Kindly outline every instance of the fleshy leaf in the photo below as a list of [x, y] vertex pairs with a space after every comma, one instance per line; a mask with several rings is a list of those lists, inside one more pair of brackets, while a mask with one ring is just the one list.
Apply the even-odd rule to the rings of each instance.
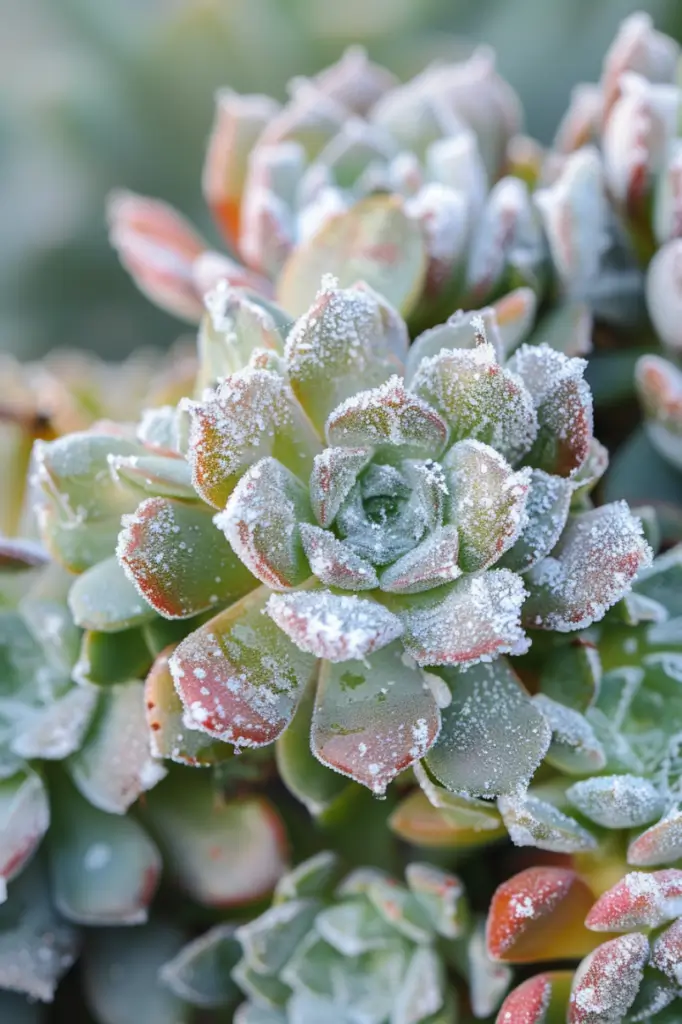
[[639, 358], [636, 369], [636, 380], [638, 392], [646, 419], [646, 428], [649, 439], [658, 452], [677, 469], [682, 469], [682, 372], [672, 363], [654, 354]]
[[384, 878], [373, 881], [368, 887], [367, 896], [383, 920], [412, 942], [419, 944], [428, 944], [432, 937], [432, 928], [429, 916], [424, 907], [409, 890], [391, 878]]
[[411, 389], [441, 413], [451, 429], [451, 442], [472, 439], [487, 443], [513, 464], [530, 450], [537, 434], [537, 420], [531, 396], [521, 380], [499, 366], [493, 347], [488, 343], [481, 343], [475, 349], [446, 351], [422, 360], [411, 384]]
[[489, 953], [493, 958], [514, 963], [522, 963], [582, 956], [595, 947], [595, 937], [584, 927], [584, 918], [594, 899], [592, 892], [576, 872], [567, 868], [542, 865], [526, 869], [499, 885], [492, 898], [487, 919], [487, 944]]
[[496, 1019], [496, 1024], [559, 1024], [565, 1019], [565, 1008], [568, 998], [572, 976], [571, 972], [556, 972], [552, 971], [533, 976], [523, 982], [509, 994], [503, 1003]]
[[341, 287], [347, 287], [359, 280], [366, 282], [404, 315], [411, 311], [420, 294], [426, 270], [426, 246], [419, 224], [405, 214], [401, 197], [393, 195], [375, 195], [360, 201], [349, 210], [331, 218], [305, 243], [295, 249], [283, 269], [278, 285], [278, 297], [283, 307], [294, 315], [301, 315], [313, 302], [323, 273], [334, 274], [339, 280]]
[[393, 353], [391, 333], [399, 322], [403, 334], [407, 331], [394, 310], [393, 316], [380, 298], [372, 290], [357, 287], [340, 289], [332, 278], [325, 278], [310, 308], [298, 320], [288, 335], [286, 349], [286, 361], [292, 388], [319, 432], [323, 432], [326, 419], [333, 408], [357, 392], [359, 380], [364, 387], [377, 387], [400, 368], [400, 362]]
[[599, 771], [606, 766], [606, 757], [604, 749], [588, 720], [579, 712], [542, 694], [538, 694], [533, 699], [535, 704], [546, 718], [552, 730], [552, 742], [546, 756], [546, 761], [569, 775], [581, 775]]
[[273, 742], [290, 722], [302, 693], [316, 668], [315, 659], [302, 651], [263, 613], [269, 594], [266, 588], [259, 588], [191, 634], [173, 652], [169, 662], [174, 682], [185, 708], [185, 724], [237, 746], [260, 746]]
[[195, 766], [207, 766], [219, 763], [232, 755], [232, 748], [223, 742], [213, 740], [203, 731], [185, 725], [183, 704], [175, 688], [169, 666], [169, 660], [173, 647], [162, 652], [157, 658], [147, 676], [144, 691], [146, 718], [152, 755], [157, 758], [168, 758], [179, 763]]
[[280, 595], [272, 594], [266, 605], [266, 612], [272, 619], [301, 650], [331, 662], [342, 662], [361, 659], [387, 645], [401, 635], [403, 627], [399, 618], [374, 600], [352, 596], [337, 595], [329, 591], [312, 590]]
[[[287, 963], [296, 947], [311, 929], [320, 908], [319, 901], [308, 899], [294, 899], [271, 907], [258, 917], [236, 929], [236, 936], [241, 945], [246, 961], [251, 968], [262, 974], [277, 974]], [[320, 934], [325, 935], [320, 928]]]
[[147, 1024], [190, 1024], [192, 1009], [180, 1000], [162, 983], [159, 974], [162, 965], [177, 954], [186, 941], [186, 936], [176, 927], [157, 920], [135, 928], [92, 929], [88, 934], [82, 964], [83, 984], [86, 1002], [97, 1019], [110, 1024], [130, 1024], [131, 1005], [135, 1005], [135, 1012]]
[[292, 899], [327, 897], [335, 885], [340, 869], [340, 860], [336, 854], [327, 850], [314, 855], [310, 857], [285, 874], [278, 882], [276, 886], [274, 900], [275, 904]]
[[405, 972], [404, 978], [396, 995], [396, 1007], [391, 1015], [395, 1024], [417, 1024], [421, 1021], [433, 1021], [434, 1017], [443, 1007], [444, 972], [439, 957], [432, 948], [418, 947], [414, 952]]
[[12, 750], [20, 756], [27, 759], [61, 760], [73, 753], [79, 748], [94, 713], [99, 693], [95, 687], [85, 684], [70, 689], [62, 696], [41, 708], [23, 722], [12, 742]]
[[359, 473], [368, 465], [373, 453], [372, 449], [365, 448], [351, 449], [331, 447], [326, 449], [315, 457], [310, 478], [310, 502], [318, 522], [324, 527], [329, 527], [333, 522], [342, 504], [351, 491], [357, 480]]
[[203, 905], [213, 907], [230, 907], [261, 898], [270, 892], [285, 869], [286, 841], [281, 822], [271, 804], [258, 796], [226, 800], [214, 789], [207, 773], [188, 773], [183, 769], [177, 769], [168, 784], [153, 791], [146, 800], [146, 810], [154, 832], [164, 853], [164, 861], [170, 874], [182, 889]]
[[603, 617], [607, 610], [626, 594], [638, 572], [651, 562], [651, 550], [643, 537], [641, 523], [630, 512], [625, 502], [615, 502], [573, 517], [557, 547], [524, 577], [531, 594], [523, 609], [524, 622], [531, 627], [567, 632], [584, 628]]
[[449, 939], [457, 938], [463, 934], [466, 918], [466, 904], [463, 885], [459, 878], [431, 864], [413, 862], [407, 866], [405, 873], [407, 883], [410, 889], [424, 908], [438, 934]]
[[524, 345], [513, 355], [508, 365], [511, 370], [520, 377], [531, 394], [537, 412], [538, 432], [528, 456], [529, 463], [535, 467], [564, 477], [571, 476], [582, 466], [588, 456], [593, 428], [592, 398], [589, 387], [583, 379], [586, 362], [581, 359], [567, 357], [543, 344], [538, 346]]
[[603, 944], [582, 961], [575, 974], [570, 997], [567, 1018], [568, 1024], [616, 1024], [621, 1021], [634, 1000], [643, 976], [643, 969], [649, 957], [649, 943], [644, 935], [637, 933], [630, 935], [624, 935]]
[[596, 646], [585, 638], [578, 636], [549, 655], [541, 668], [540, 687], [542, 692], [555, 701], [560, 702], [579, 711], [584, 712], [592, 705], [598, 696], [602, 675], [601, 660]]
[[224, 533], [236, 553], [254, 576], [274, 590], [286, 590], [301, 583], [309, 577], [310, 569], [304, 553], [298, 523], [312, 520], [307, 490], [296, 476], [274, 458], [268, 457], [256, 463], [243, 476], [232, 493], [224, 510], [215, 517], [214, 522]]
[[671, 868], [652, 872], [631, 872], [624, 876], [621, 881], [602, 895], [591, 909], [585, 921], [587, 927], [595, 931], [634, 931], [639, 928], [655, 928], [680, 915], [682, 908], [682, 871]]
[[452, 701], [442, 712], [443, 725], [439, 739], [426, 758], [427, 766], [436, 778], [452, 791], [489, 798], [514, 793], [527, 784], [549, 747], [551, 732], [546, 720], [526, 695], [516, 676], [504, 659], [500, 658], [491, 664], [482, 664], [463, 670], [444, 670], [443, 674], [452, 689]]
[[257, 582], [216, 529], [212, 521], [212, 511], [206, 507], [161, 497], [144, 500], [133, 515], [123, 516], [117, 549], [117, 556], [128, 578], [148, 604], [165, 618], [187, 618], [218, 605], [229, 604], [256, 586]]
[[37, 848], [50, 823], [50, 808], [47, 792], [40, 776], [28, 769], [0, 782], [0, 903], [4, 901], [6, 883], [22, 870]]
[[651, 964], [678, 984], [682, 986], [682, 919], [678, 919], [674, 923], [655, 939], [652, 950]]
[[364, 660], [339, 664], [324, 662], [321, 668], [311, 734], [311, 745], [314, 754], [322, 763], [366, 786], [376, 793], [383, 793], [394, 777], [425, 755], [437, 737], [440, 726], [440, 713], [422, 672], [403, 653], [399, 643], [394, 643]]
[[520, 573], [525, 572], [550, 553], [560, 538], [567, 521], [573, 492], [570, 483], [564, 478], [546, 473], [542, 470], [534, 469], [531, 474], [529, 491], [525, 505], [525, 515], [526, 521], [511, 548], [504, 553], [498, 565]]
[[291, 723], [276, 741], [276, 756], [278, 772], [285, 786], [307, 809], [311, 815], [322, 815], [348, 787], [349, 783], [335, 772], [330, 771], [315, 758], [310, 747], [310, 737], [317, 679], [315, 676], [301, 700]]
[[69, 593], [68, 603], [76, 624], [87, 629], [103, 632], [117, 632], [142, 624], [154, 617], [154, 611], [141, 597], [122, 569], [114, 555], [87, 570], [75, 580]]
[[552, 804], [531, 795], [514, 795], [499, 797], [498, 807], [513, 843], [518, 846], [530, 846], [557, 853], [576, 853], [597, 848], [597, 842], [594, 836], [574, 819], [565, 814]]
[[67, 920], [90, 926], [125, 925], [139, 924], [146, 920], [148, 907], [156, 890], [161, 868], [160, 854], [140, 825], [131, 817], [105, 813], [89, 804], [64, 780], [60, 779], [55, 791], [53, 822], [49, 836], [49, 863], [52, 891], [56, 907]]
[[[429, 775], [423, 763], [418, 763], [413, 769], [416, 780], [431, 806], [438, 808], [449, 821], [476, 832], [487, 832], [496, 833], [503, 827], [500, 816], [493, 802], [468, 796], [462, 793], [453, 793]], [[450, 699], [450, 692], [448, 687], [448, 696]], [[444, 701], [442, 706], [447, 706]]]
[[628, 863], [640, 867], [650, 867], [667, 864], [682, 858], [682, 811], [675, 805], [661, 820], [633, 839], [629, 846], [627, 856]]
[[606, 828], [631, 828], [644, 825], [659, 817], [665, 806], [665, 800], [654, 785], [647, 779], [631, 775], [611, 775], [582, 780], [574, 784], [567, 790], [566, 795], [571, 804], [592, 821]]
[[195, 501], [197, 496], [192, 486], [190, 467], [184, 458], [145, 454], [129, 456], [109, 455], [109, 465], [114, 478], [121, 481], [132, 489], [153, 495]]
[[73, 668], [72, 677], [82, 688], [92, 690], [91, 684], [103, 686], [114, 684], [124, 680], [143, 677], [151, 664], [151, 657], [142, 628], [135, 628], [113, 633], [107, 633], [88, 630], [83, 633], [78, 661]]
[[271, 370], [249, 367], [230, 376], [220, 383], [216, 391], [208, 391], [200, 402], [185, 402], [183, 407], [190, 415], [190, 440], [189, 457], [194, 487], [206, 502], [221, 510], [243, 473], [259, 459], [271, 456], [305, 479], [309, 474], [314, 456], [321, 448], [310, 424], [284, 378]]
[[199, 937], [190, 942], [160, 968], [159, 977], [176, 996], [196, 1006], [215, 1008], [235, 1003], [241, 994], [229, 975], [241, 955], [241, 948], [234, 934], [234, 926], [227, 924], [218, 924]]
[[436, 459], [447, 442], [449, 428], [441, 416], [422, 399], [406, 390], [400, 377], [394, 375], [380, 387], [357, 392], [333, 409], [326, 422], [326, 433], [329, 444], [346, 447], [372, 446], [378, 448], [399, 447], [402, 455], [415, 457], [427, 455]]
[[393, 593], [411, 594], [421, 592], [453, 581], [461, 575], [462, 571], [458, 566], [459, 534], [456, 526], [450, 525], [435, 529], [423, 542], [397, 560], [382, 573], [380, 580], [381, 590]]
[[54, 909], [43, 867], [35, 861], [10, 887], [7, 901], [0, 908], [0, 989], [23, 993], [33, 1000], [52, 1002], [59, 981], [76, 959], [79, 948], [79, 937], [75, 929], [61, 919]]
[[444, 591], [439, 590], [403, 614], [405, 628], [404, 643], [407, 650], [421, 665], [455, 665], [466, 666], [489, 660], [498, 654], [515, 652], [524, 639], [524, 634], [520, 626], [520, 612], [526, 593], [521, 578], [506, 570], [492, 570], [481, 574], [462, 577]]
[[416, 338], [409, 349], [406, 360], [406, 382], [410, 387], [422, 360], [437, 356], [444, 350], [474, 349], [488, 341], [492, 346], [498, 362], [503, 362], [504, 351], [495, 309], [491, 306], [479, 311], [456, 311], [443, 324], [439, 324], [425, 331]]
[[308, 523], [301, 523], [299, 527], [302, 544], [313, 574], [325, 585], [345, 590], [359, 591], [373, 589], [379, 585], [377, 574], [372, 564], [358, 555], [346, 544], [335, 537], [333, 533]]
[[[430, 849], [461, 850], [478, 847], [502, 838], [507, 834], [493, 805], [473, 801], [469, 820], [461, 813], [462, 805], [454, 813], [436, 808], [420, 790], [414, 790], [398, 806], [389, 819], [389, 825], [392, 831], [404, 841], [416, 846]], [[484, 817], [483, 806], [488, 810], [488, 816]], [[460, 797], [460, 806], [465, 801]], [[475, 804], [483, 804], [482, 808]]]
[[459, 563], [465, 572], [477, 572], [493, 565], [516, 541], [526, 522], [526, 502], [531, 478], [529, 469], [523, 469], [515, 473], [498, 452], [479, 441], [465, 440], [457, 443], [449, 450], [443, 462], [449, 494], [447, 515], [450, 522], [457, 526], [460, 540]]
[[238, 289], [230, 288], [226, 281], [222, 280], [204, 298], [207, 312], [202, 321], [198, 337], [199, 372], [196, 387], [198, 394], [206, 388], [215, 388], [220, 380], [245, 368], [256, 350], [262, 350], [273, 354], [282, 353], [283, 349], [282, 339], [273, 316], [263, 305], [253, 301]]
[[165, 775], [165, 768], [151, 757], [144, 711], [143, 683], [132, 681], [107, 688], [102, 692], [97, 711], [80, 750], [69, 757], [66, 764], [76, 786], [85, 798], [96, 807], [111, 814], [123, 814], [142, 792], [151, 788]]
[[499, 1005], [512, 980], [512, 971], [507, 965], [490, 957], [486, 943], [484, 922], [480, 919], [468, 940], [467, 949], [468, 975], [471, 1005], [474, 1016], [478, 1019], [490, 1016]]

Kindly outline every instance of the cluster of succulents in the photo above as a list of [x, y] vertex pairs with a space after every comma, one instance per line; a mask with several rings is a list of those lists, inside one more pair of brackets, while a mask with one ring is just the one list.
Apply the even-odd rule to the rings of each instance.
[[[682, 548], [658, 506], [631, 510], [615, 491], [607, 452], [594, 435], [590, 337], [618, 337], [645, 292], [643, 268], [652, 255], [648, 196], [662, 170], [651, 155], [621, 193], [619, 174], [643, 153], [625, 131], [632, 75], [665, 90], [678, 49], [639, 15], [626, 22], [607, 58], [600, 88], [579, 94], [548, 154], [520, 135], [518, 104], [486, 55], [431, 69], [403, 87], [355, 50], [314, 80], [296, 82], [283, 109], [263, 97], [220, 96], [203, 188], [234, 255], [213, 254], [180, 215], [155, 201], [119, 194], [109, 207], [113, 241], [141, 289], [168, 308], [199, 323], [196, 360], [121, 395], [108, 381], [64, 371], [30, 387], [10, 425], [24, 428], [44, 394], [66, 394], [8, 491], [19, 509], [0, 540], [0, 1011], [30, 1022], [43, 1020], [37, 1001], [82, 997], [97, 1024], [125, 1024], [135, 1010], [147, 1023], [440, 1024], [497, 1016], [498, 1024], [673, 1024], [682, 1004]], [[637, 364], [654, 443], [675, 460], [674, 429], [655, 402], [672, 378], [658, 355]], [[657, 294], [661, 247], [646, 271], [650, 318], [666, 346], [673, 343]]]

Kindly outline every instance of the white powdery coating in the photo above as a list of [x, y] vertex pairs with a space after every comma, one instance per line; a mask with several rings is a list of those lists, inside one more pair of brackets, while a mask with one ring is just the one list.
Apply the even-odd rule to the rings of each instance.
[[575, 874], [567, 869], [548, 867], [527, 869], [500, 885], [494, 896], [488, 918], [489, 936], [488, 942], [498, 957], [514, 946], [530, 925], [552, 914], [559, 904], [567, 898], [575, 879]]
[[215, 391], [208, 391], [201, 402], [183, 400], [180, 407], [190, 415], [190, 441], [189, 458], [192, 468], [194, 485], [200, 489], [202, 480], [210, 487], [219, 485], [223, 480], [238, 472], [256, 458], [271, 452], [276, 432], [288, 432], [293, 426], [294, 396], [283, 378], [271, 371], [249, 367], [226, 378]]
[[469, 967], [470, 995], [473, 1013], [477, 1019], [487, 1017], [494, 1012], [510, 985], [514, 973], [508, 965], [491, 960], [487, 950], [483, 925], [476, 927], [469, 941], [467, 948], [467, 955]]
[[459, 544], [458, 529], [454, 526], [445, 526], [437, 529], [417, 547], [406, 554], [383, 572], [380, 582], [381, 588], [386, 591], [406, 594], [421, 592], [455, 580], [463, 573], [457, 563]]
[[660, 815], [664, 808], [664, 800], [655, 786], [647, 779], [631, 775], [613, 775], [582, 780], [571, 786], [566, 794], [570, 802], [587, 817], [594, 822], [607, 828], [629, 828], [646, 824]]
[[398, 446], [416, 446], [437, 457], [447, 440], [449, 428], [441, 417], [428, 403], [406, 390], [402, 379], [396, 374], [379, 387], [359, 392], [339, 404], [329, 415], [326, 426], [326, 434], [330, 443], [347, 446], [388, 444]]
[[596, 931], [628, 931], [643, 927], [654, 928], [682, 914], [682, 871], [675, 869], [666, 869], [655, 872], [630, 872], [615, 886], [603, 894], [593, 906], [586, 920], [587, 927]]
[[529, 451], [537, 434], [537, 420], [532, 398], [521, 379], [498, 364], [495, 348], [485, 341], [473, 349], [442, 350], [436, 355], [421, 360], [410, 386], [412, 390], [434, 406], [445, 418], [452, 430], [452, 440], [475, 439], [488, 443], [513, 464]]
[[78, 750], [91, 719], [99, 694], [99, 688], [85, 682], [68, 691], [65, 695], [39, 711], [23, 726], [12, 742], [12, 750], [20, 756], [29, 759], [39, 758], [50, 760], [61, 760]]
[[464, 576], [458, 580], [440, 602], [424, 608], [415, 608], [405, 614], [405, 647], [420, 665], [441, 665], [456, 664], [464, 667], [482, 661], [489, 661], [498, 654], [512, 652], [526, 638], [520, 623], [520, 614], [526, 591], [521, 578], [506, 570], [493, 570], [479, 574]]
[[424, 232], [428, 255], [435, 265], [429, 268], [429, 281], [436, 285], [443, 283], [463, 254], [468, 240], [468, 231], [469, 207], [465, 193], [438, 182], [430, 182], [425, 185], [412, 197], [405, 202], [405, 213], [419, 221]]
[[526, 609], [529, 624], [564, 632], [583, 629], [602, 618], [608, 610], [628, 592], [638, 571], [652, 562], [652, 551], [644, 538], [641, 522], [631, 514], [626, 502], [618, 501], [575, 517], [565, 532], [554, 554], [547, 557], [530, 570], [526, 578], [531, 587], [531, 598]]
[[560, 538], [567, 521], [572, 493], [571, 484], [565, 479], [534, 468], [531, 475], [530, 486], [525, 506], [526, 524], [522, 527], [518, 540], [509, 556], [509, 565], [506, 560], [501, 564], [520, 572], [525, 572], [550, 553]]
[[682, 918], [676, 921], [663, 933], [654, 942], [651, 960], [652, 965], [662, 972], [668, 977], [679, 985], [682, 985]]
[[591, 725], [582, 714], [542, 694], [538, 694], [533, 697], [533, 701], [546, 718], [552, 730], [554, 741], [573, 749], [577, 753], [587, 756], [595, 770], [602, 768], [607, 762], [603, 747], [597, 738]]
[[568, 379], [582, 379], [588, 364], [586, 360], [580, 358], [567, 356], [545, 344], [537, 345], [522, 344], [507, 363], [508, 368], [519, 376], [532, 396], [536, 407], [542, 405], [561, 381]]
[[498, 807], [513, 843], [518, 846], [531, 846], [541, 849], [559, 853], [572, 853], [595, 849], [597, 845], [596, 839], [574, 820], [549, 803], [527, 795], [503, 797], [498, 798]]
[[300, 526], [300, 532], [303, 545], [312, 573], [325, 585], [351, 590], [369, 590], [378, 586], [378, 579], [375, 568], [367, 561], [359, 556], [346, 544], [335, 537], [331, 532], [303, 522]]
[[285, 348], [285, 356], [292, 378], [299, 380], [314, 379], [327, 372], [333, 374], [341, 368], [361, 380], [371, 358], [373, 346], [381, 329], [380, 306], [372, 294], [358, 289], [340, 289], [336, 280], [328, 274], [322, 278], [322, 284], [311, 309], [297, 320], [288, 335]]
[[331, 526], [344, 500], [349, 494], [356, 482], [359, 474], [369, 461], [374, 451], [370, 448], [351, 448], [329, 447], [314, 457], [309, 486], [311, 507], [319, 523], [323, 526]]
[[581, 962], [574, 976], [568, 1010], [568, 1024], [620, 1024], [636, 996], [643, 977], [643, 969], [649, 957], [649, 943], [644, 935], [637, 933], [630, 935], [624, 935], [603, 944]]
[[648, 867], [661, 865], [675, 861], [682, 857], [682, 811], [674, 806], [661, 820], [632, 841], [628, 849], [627, 862], [635, 866]]
[[401, 635], [403, 627], [398, 617], [374, 601], [351, 596], [338, 596], [326, 590], [271, 596], [266, 605], [266, 612], [300, 649], [332, 662], [360, 659], [386, 645]]

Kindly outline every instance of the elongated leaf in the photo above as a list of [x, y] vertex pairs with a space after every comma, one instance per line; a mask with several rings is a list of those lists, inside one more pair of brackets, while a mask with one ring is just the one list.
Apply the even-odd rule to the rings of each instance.
[[622, 1019], [634, 1000], [643, 976], [643, 968], [649, 957], [649, 943], [644, 935], [637, 933], [630, 935], [624, 935], [603, 944], [582, 961], [575, 974], [570, 997], [567, 1018], [568, 1024], [609, 1024]]
[[310, 502], [317, 521], [324, 527], [331, 526], [342, 504], [353, 488], [361, 471], [368, 465], [374, 451], [370, 448], [339, 448], [329, 447], [315, 457], [310, 479]]
[[665, 807], [665, 799], [655, 786], [647, 779], [631, 775], [613, 775], [583, 780], [574, 784], [567, 790], [566, 795], [571, 804], [592, 821], [607, 828], [631, 828], [647, 824], [661, 815]]
[[174, 651], [169, 661], [174, 683], [185, 708], [187, 724], [237, 746], [260, 746], [273, 742], [290, 722], [302, 693], [316, 670], [315, 658], [298, 648], [263, 611], [269, 596], [267, 588], [259, 588], [191, 634]]
[[62, 697], [39, 709], [24, 721], [12, 741], [12, 750], [21, 757], [28, 759], [61, 760], [78, 750], [95, 712], [98, 696], [97, 688], [87, 685], [70, 688]]
[[334, 274], [342, 288], [361, 280], [365, 281], [406, 316], [419, 298], [426, 270], [426, 249], [420, 226], [404, 212], [402, 200], [398, 196], [378, 195], [360, 201], [348, 211], [332, 218], [305, 244], [296, 248], [284, 268], [278, 284], [278, 298], [284, 308], [294, 315], [302, 314], [314, 302], [322, 273]]
[[651, 867], [668, 864], [677, 860], [682, 857], [682, 811], [675, 805], [660, 821], [650, 827], [631, 841], [627, 854], [628, 863], [640, 867]]
[[565, 1009], [568, 999], [572, 976], [571, 972], [551, 971], [536, 975], [523, 982], [511, 992], [503, 1002], [496, 1020], [496, 1024], [563, 1024], [565, 1017]]
[[392, 779], [424, 755], [434, 742], [440, 727], [440, 713], [422, 672], [404, 656], [399, 642], [371, 655], [364, 661], [345, 662], [337, 665], [324, 662], [321, 668], [311, 734], [311, 745], [314, 754], [322, 763], [366, 786], [376, 793], [383, 793]]
[[28, 769], [0, 782], [0, 903], [4, 898], [7, 882], [20, 872], [35, 852], [50, 824], [50, 810], [47, 792], [40, 776]]
[[85, 692], [92, 689], [91, 684], [106, 686], [130, 679], [143, 677], [151, 664], [151, 657], [142, 629], [136, 628], [114, 633], [99, 632], [88, 630], [83, 633], [79, 658], [73, 669], [72, 677], [79, 683]]
[[264, 798], [252, 797], [226, 801], [219, 798], [206, 773], [187, 773], [178, 768], [167, 785], [154, 790], [147, 799], [146, 813], [164, 854], [169, 873], [182, 889], [203, 905], [217, 907], [240, 905], [262, 897], [271, 891], [285, 869], [286, 843], [281, 823], [274, 809]]
[[530, 794], [502, 796], [498, 799], [498, 807], [513, 843], [518, 846], [530, 846], [557, 853], [575, 853], [595, 849], [597, 845], [596, 838], [573, 818], [564, 813], [551, 803]]
[[126, 576], [114, 555], [89, 569], [76, 579], [69, 593], [69, 606], [76, 624], [87, 629], [103, 632], [117, 632], [143, 624], [154, 616], [154, 611], [140, 596], [136, 589]]
[[134, 514], [123, 518], [117, 549], [117, 555], [126, 575], [146, 602], [161, 615], [168, 618], [186, 618], [219, 605], [229, 604], [257, 585], [257, 581], [231, 549], [213, 523], [211, 510], [205, 506], [159, 497], [143, 501]]
[[499, 565], [520, 573], [525, 572], [550, 553], [556, 545], [566, 525], [573, 493], [569, 481], [535, 468], [531, 475], [527, 499], [525, 503], [525, 514], [526, 520], [512, 546], [502, 556]]
[[148, 907], [155, 892], [161, 869], [161, 859], [157, 849], [138, 823], [132, 817], [109, 814], [97, 809], [85, 800], [64, 779], [55, 787], [54, 818], [49, 839], [49, 865], [53, 896], [57, 909], [66, 919], [79, 924], [97, 926], [138, 924], [146, 920]]
[[651, 872], [629, 872], [617, 884], [601, 895], [591, 909], [585, 920], [586, 926], [595, 931], [633, 931], [643, 928], [656, 928], [678, 916], [682, 905], [682, 871], [672, 868]]
[[85, 798], [96, 807], [111, 814], [124, 814], [130, 805], [136, 801], [140, 794], [154, 786], [165, 774], [165, 768], [151, 756], [144, 712], [143, 683], [132, 681], [108, 688], [102, 693], [96, 714], [80, 750], [69, 757], [66, 764], [75, 784]]
[[176, 996], [196, 1006], [214, 1008], [235, 1004], [241, 995], [230, 974], [241, 954], [241, 947], [234, 934], [234, 927], [230, 925], [216, 925], [204, 934], [190, 942], [161, 967], [159, 977]]
[[464, 850], [484, 845], [506, 837], [506, 830], [493, 805], [487, 825], [482, 828], [479, 823], [482, 815], [468, 823], [457, 814], [451, 814], [446, 810], [437, 809], [420, 790], [415, 790], [398, 805], [389, 820], [389, 826], [394, 833], [407, 843], [427, 849]]
[[490, 797], [511, 794], [527, 784], [549, 747], [551, 732], [544, 718], [526, 695], [518, 679], [504, 659], [500, 658], [491, 664], [482, 664], [463, 670], [441, 670], [452, 691], [452, 701], [442, 712], [443, 723], [439, 740], [427, 755], [426, 763], [433, 775], [449, 789], [473, 796]]

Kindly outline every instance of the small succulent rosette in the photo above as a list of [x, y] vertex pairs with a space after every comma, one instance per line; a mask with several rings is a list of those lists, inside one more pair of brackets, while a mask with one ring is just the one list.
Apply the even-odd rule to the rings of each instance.
[[[393, 777], [428, 754], [448, 759], [450, 709], [464, 670], [474, 668], [503, 730], [506, 712], [496, 701], [495, 658], [527, 651], [532, 635], [584, 629], [620, 600], [651, 555], [640, 525], [622, 502], [593, 509], [587, 494], [607, 464], [605, 452], [592, 436], [592, 399], [583, 377], [584, 363], [544, 346], [521, 346], [506, 360], [494, 309], [456, 318], [420, 336], [408, 352], [406, 327], [397, 312], [365, 285], [343, 290], [327, 279], [310, 310], [291, 327], [284, 346], [271, 314], [236, 291], [221, 291], [223, 305], [206, 351], [214, 383], [196, 400], [150, 413], [136, 429], [104, 428], [39, 446], [36, 456], [41, 523], [47, 547], [79, 575], [68, 598], [76, 622], [96, 638], [150, 622], [175, 645], [147, 679], [156, 713], [152, 724], [155, 748], [161, 755], [197, 762], [186, 746], [202, 747], [210, 738], [238, 749], [277, 743], [281, 774], [311, 807], [328, 799], [317, 791], [320, 762], [382, 794]], [[540, 759], [549, 729], [538, 711], [535, 735]], [[301, 757], [309, 734], [313, 758]], [[520, 688], [507, 700], [525, 702]]]

